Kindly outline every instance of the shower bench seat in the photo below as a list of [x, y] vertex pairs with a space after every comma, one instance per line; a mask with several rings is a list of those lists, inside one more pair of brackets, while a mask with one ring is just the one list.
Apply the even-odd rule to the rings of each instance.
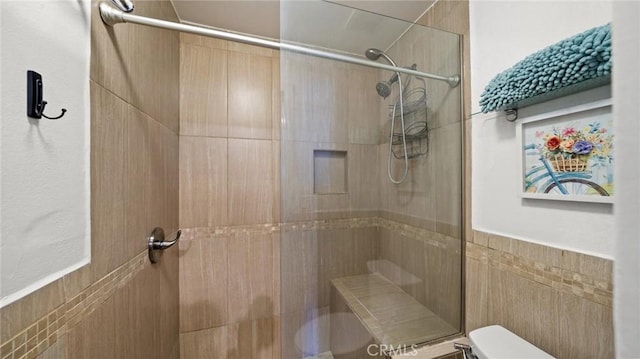
[[[422, 343], [457, 333], [458, 330], [442, 319], [395, 284], [378, 273], [338, 278], [331, 280], [332, 287], [331, 312], [351, 312], [358, 319], [375, 343], [397, 348], [401, 345], [408, 345]], [[350, 327], [341, 323], [334, 323], [332, 318], [331, 329], [331, 343], [332, 351], [341, 346], [337, 341], [354, 342], [349, 336], [358, 335], [353, 333], [340, 333], [340, 329]]]

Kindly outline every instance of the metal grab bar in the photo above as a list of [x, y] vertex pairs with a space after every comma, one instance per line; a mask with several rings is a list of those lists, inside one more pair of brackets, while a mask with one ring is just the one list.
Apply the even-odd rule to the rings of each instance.
[[163, 229], [160, 227], [155, 227], [152, 232], [147, 239], [148, 253], [151, 263], [157, 263], [160, 255], [162, 251], [169, 248], [178, 242], [180, 238], [181, 234], [181, 230], [176, 231], [176, 237], [171, 241], [165, 241], [165, 235]]
[[99, 6], [100, 15], [104, 23], [110, 26], [113, 26], [119, 23], [130, 23], [189, 33], [267, 47], [276, 49], [285, 50], [355, 64], [426, 78], [447, 82], [452, 87], [458, 86], [460, 82], [460, 75], [443, 76], [426, 73], [406, 68], [388, 65], [358, 58], [287, 43], [279, 42], [217, 30], [146, 17], [123, 12], [102, 1]]

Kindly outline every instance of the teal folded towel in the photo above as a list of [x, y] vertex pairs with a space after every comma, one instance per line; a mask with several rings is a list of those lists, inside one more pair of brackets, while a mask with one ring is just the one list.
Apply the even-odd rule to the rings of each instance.
[[485, 113], [504, 108], [519, 101], [584, 81], [610, 74], [612, 65], [611, 52], [611, 25], [606, 25], [591, 29], [547, 47], [527, 57], [512, 67], [494, 77], [485, 88], [480, 100], [481, 111]]

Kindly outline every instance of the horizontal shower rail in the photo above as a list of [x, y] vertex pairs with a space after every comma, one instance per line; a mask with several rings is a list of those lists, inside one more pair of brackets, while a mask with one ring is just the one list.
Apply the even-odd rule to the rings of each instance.
[[426, 78], [447, 82], [452, 87], [456, 87], [460, 82], [460, 75], [445, 76], [441, 76], [375, 62], [372, 61], [306, 47], [283, 42], [278, 42], [245, 35], [238, 34], [207, 28], [184, 24], [152, 18], [130, 14], [117, 9], [106, 3], [102, 2], [99, 6], [100, 15], [104, 23], [110, 26], [113, 26], [119, 23], [130, 23], [189, 33], [210, 37], [234, 41], [277, 49], [284, 50], [355, 64]]

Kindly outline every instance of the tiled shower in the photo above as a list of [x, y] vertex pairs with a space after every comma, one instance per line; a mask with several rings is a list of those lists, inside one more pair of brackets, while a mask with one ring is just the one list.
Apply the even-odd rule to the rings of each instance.
[[[389, 74], [374, 69], [292, 53], [191, 35], [181, 34], [180, 226], [185, 232], [180, 244], [180, 333], [182, 357], [267, 357], [300, 358], [331, 352], [335, 358], [361, 354], [366, 345], [378, 342], [396, 346], [418, 344], [461, 332], [462, 163], [461, 90], [446, 83], [427, 81], [428, 154], [410, 160], [408, 180], [398, 186], [388, 182], [386, 171], [389, 124], [388, 103], [376, 94], [376, 83]], [[404, 65], [416, 64], [421, 71], [458, 75], [461, 69], [459, 36], [414, 24], [387, 52]], [[356, 302], [383, 301], [387, 307], [409, 306], [413, 312], [380, 314], [388, 330], [340, 332], [340, 327], [359, 321], [347, 306], [339, 280], [378, 280], [394, 291], [380, 297], [376, 286], [366, 287]], [[323, 3], [365, 18], [380, 16]], [[356, 346], [346, 344], [351, 332], [364, 334]], [[436, 51], [427, 51], [421, 43], [431, 43]], [[281, 37], [293, 36], [283, 26]], [[394, 172], [402, 161], [393, 160]]]

